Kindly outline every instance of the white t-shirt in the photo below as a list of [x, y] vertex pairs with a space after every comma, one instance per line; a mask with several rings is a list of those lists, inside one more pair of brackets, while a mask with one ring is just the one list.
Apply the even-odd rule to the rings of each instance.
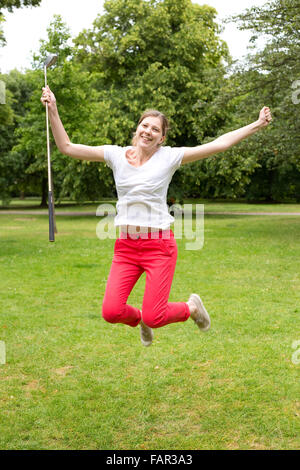
[[106, 163], [113, 171], [118, 196], [117, 209], [117, 214], [115, 218], [115, 226], [130, 225], [145, 227], [153, 227], [165, 230], [169, 228], [174, 219], [169, 213], [166, 200], [168, 187], [173, 175], [180, 165], [184, 154], [184, 148], [160, 147], [145, 164], [139, 167], [135, 167], [128, 162], [126, 156], [126, 151], [133, 147], [122, 147], [115, 145], [104, 145], [104, 158]]

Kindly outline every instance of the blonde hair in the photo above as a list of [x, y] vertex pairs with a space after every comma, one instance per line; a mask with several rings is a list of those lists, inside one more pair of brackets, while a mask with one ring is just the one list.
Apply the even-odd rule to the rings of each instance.
[[[149, 109], [145, 111], [144, 112], [139, 119], [137, 127], [141, 124], [144, 119], [151, 116], [153, 117], [157, 117], [160, 119], [162, 127], [162, 136], [166, 136], [169, 129], [170, 128], [168, 119], [167, 118], [164, 114], [159, 111], [153, 109]], [[132, 145], [135, 146], [136, 144], [136, 132], [134, 132], [132, 140]]]

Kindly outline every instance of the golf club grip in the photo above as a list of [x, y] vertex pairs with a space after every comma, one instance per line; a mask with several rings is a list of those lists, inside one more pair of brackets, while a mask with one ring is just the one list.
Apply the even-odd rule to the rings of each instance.
[[53, 198], [52, 191], [49, 191], [48, 194], [48, 203], [49, 221], [49, 240], [50, 242], [54, 242], [55, 241], [54, 230], [54, 219], [53, 202]]

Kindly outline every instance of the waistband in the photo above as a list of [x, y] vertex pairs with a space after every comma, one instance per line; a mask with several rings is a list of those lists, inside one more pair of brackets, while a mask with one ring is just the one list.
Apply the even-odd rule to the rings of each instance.
[[[169, 239], [174, 238], [174, 234], [172, 230], [170, 229], [165, 230], [159, 229], [155, 229], [147, 228], [148, 230], [144, 230], [140, 232], [136, 231], [133, 233], [134, 232], [125, 231], [121, 231], [119, 239]], [[145, 229], [145, 227], [142, 228]]]

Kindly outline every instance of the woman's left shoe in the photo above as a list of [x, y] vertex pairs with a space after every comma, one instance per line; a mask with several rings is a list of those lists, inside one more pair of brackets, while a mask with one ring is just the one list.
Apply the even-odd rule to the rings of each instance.
[[210, 329], [211, 323], [209, 315], [206, 310], [202, 302], [200, 297], [196, 294], [191, 294], [187, 303], [189, 303], [187, 304], [193, 303], [196, 308], [195, 312], [191, 313], [191, 317], [199, 328], [201, 330], [205, 332], [206, 331]]
[[154, 337], [153, 330], [141, 321], [140, 326], [140, 331], [141, 341], [144, 346], [147, 347], [151, 345]]

